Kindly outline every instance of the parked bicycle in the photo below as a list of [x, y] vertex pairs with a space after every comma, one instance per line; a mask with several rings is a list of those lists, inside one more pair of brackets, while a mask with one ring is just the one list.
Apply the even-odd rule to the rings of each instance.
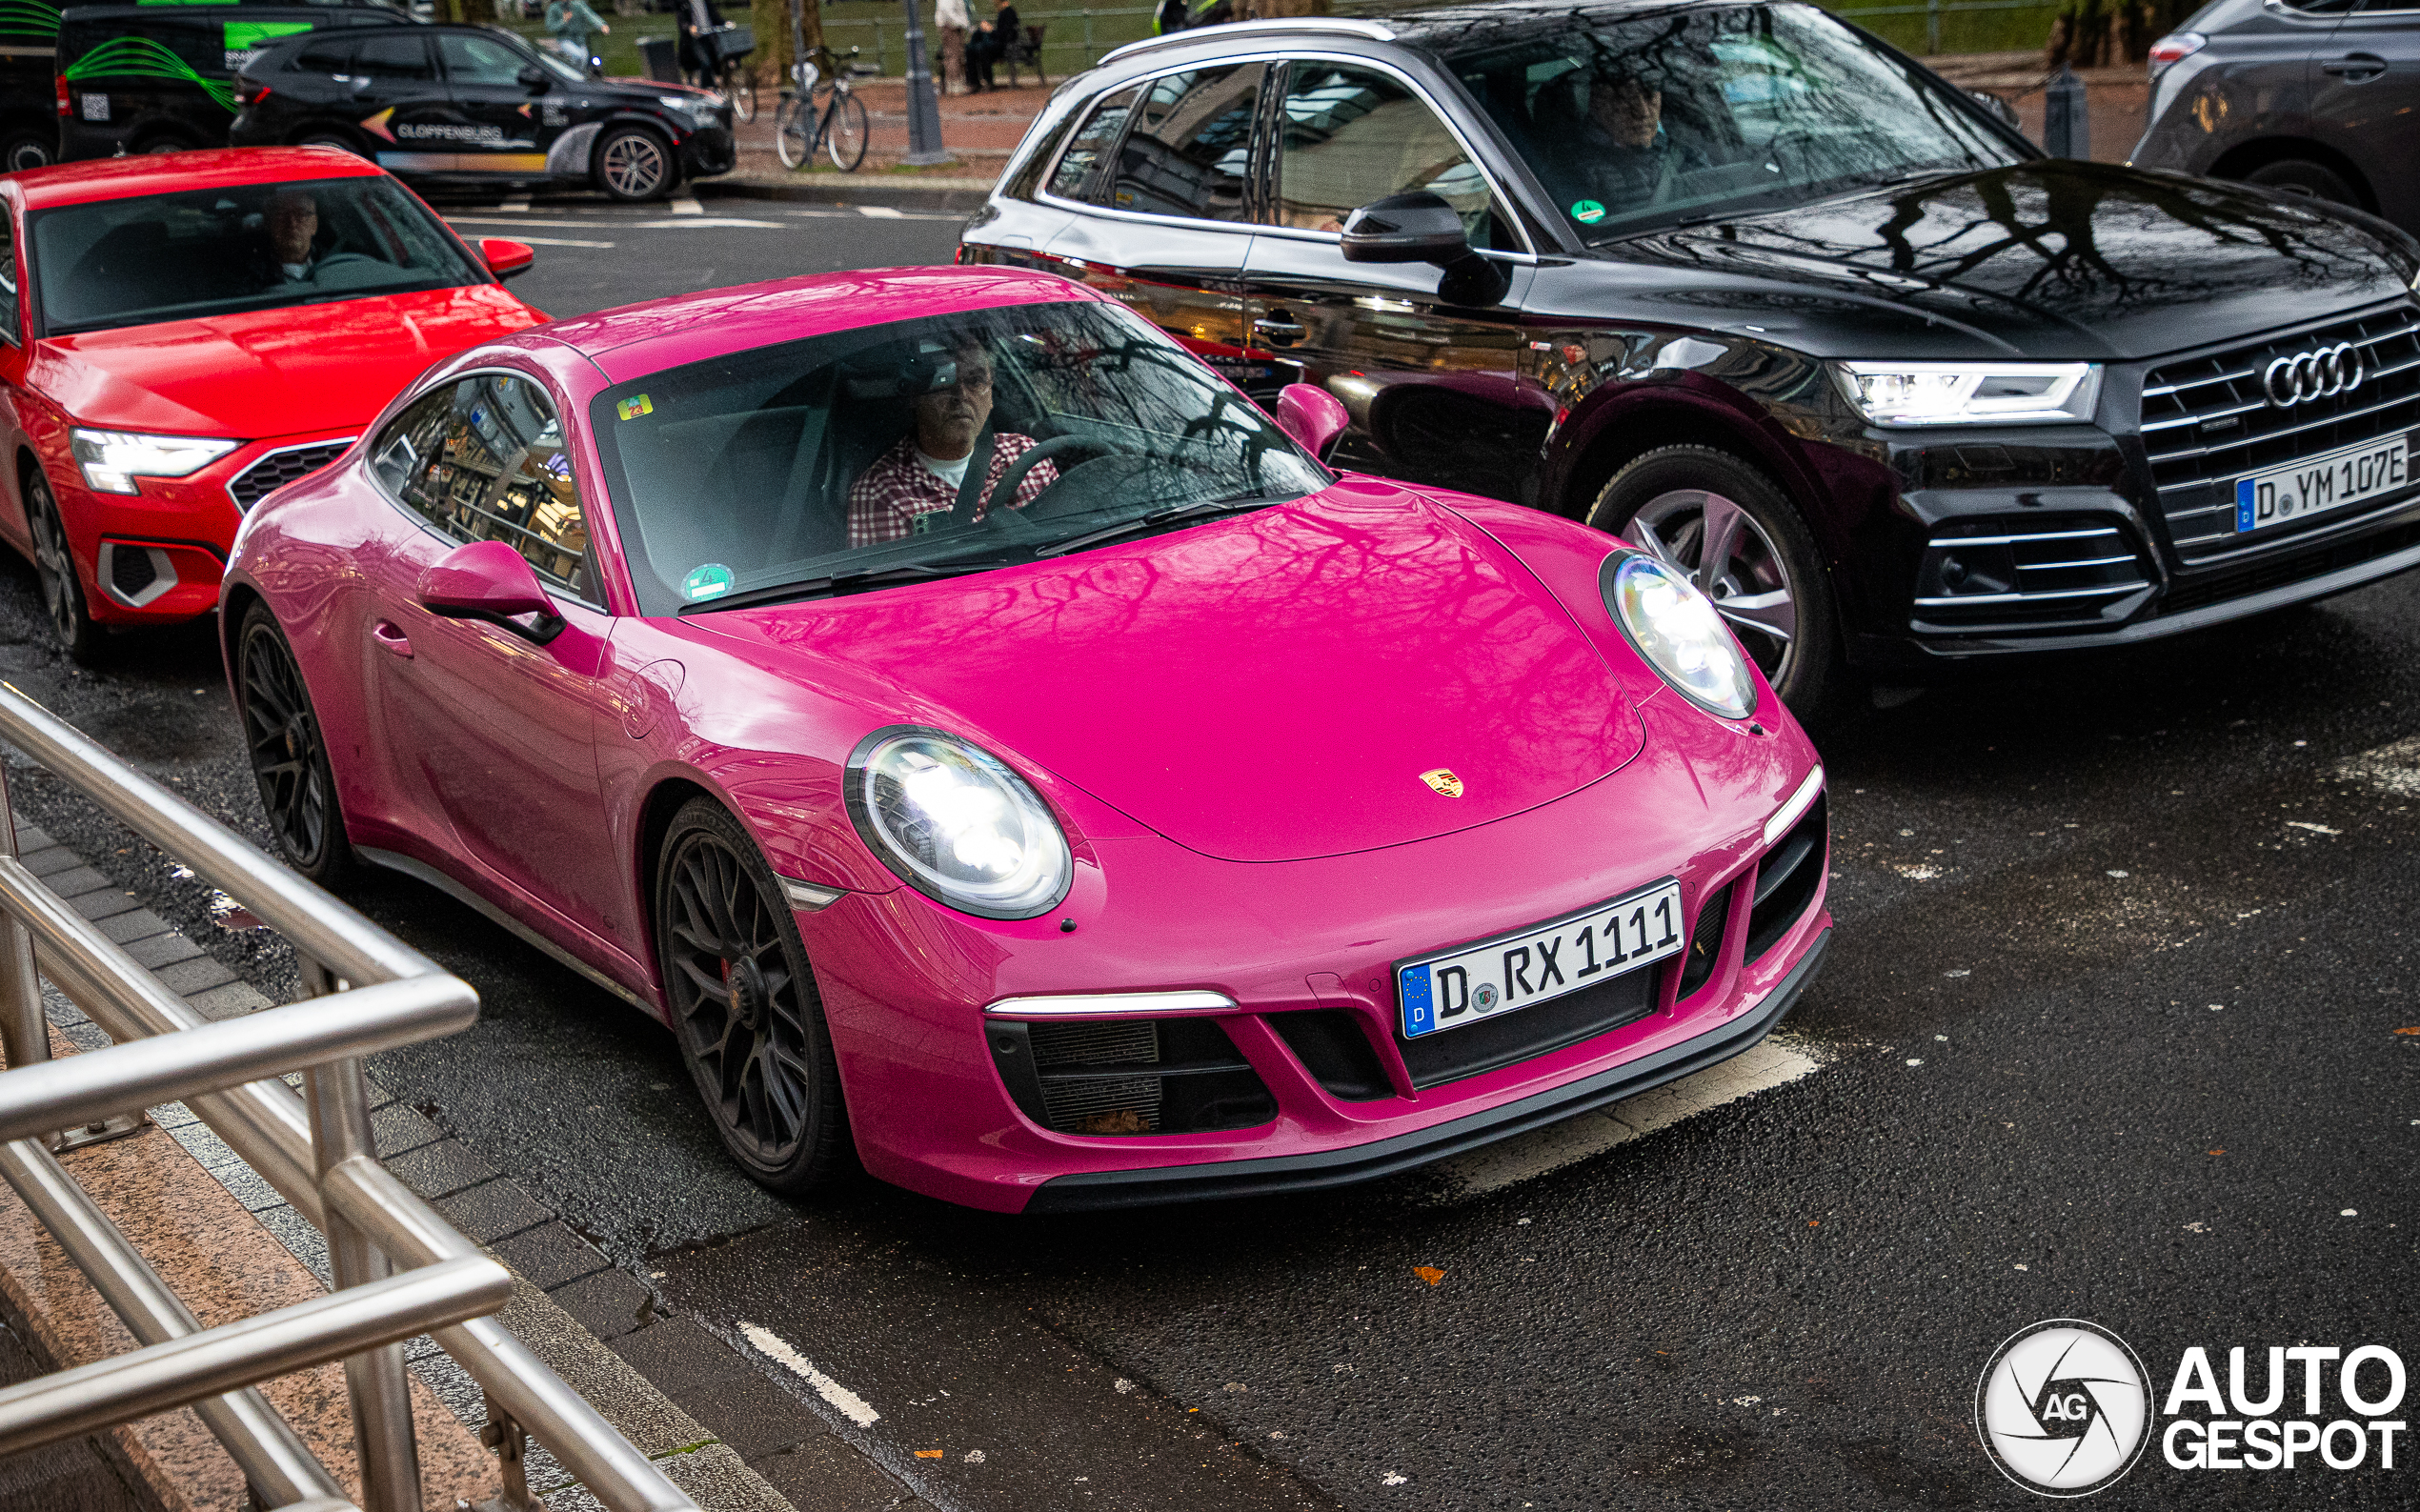
[[756, 74], [748, 60], [755, 48], [753, 30], [746, 26], [727, 25], [698, 35], [698, 46], [713, 50], [714, 60], [707, 70], [712, 88], [732, 105], [736, 118], [740, 123], [752, 123], [756, 117], [759, 102]]
[[864, 102], [855, 94], [853, 81], [860, 71], [856, 47], [850, 50], [845, 67], [835, 67], [839, 61], [828, 48], [817, 50], [817, 61], [801, 61], [795, 70], [796, 87], [785, 87], [776, 113], [776, 154], [786, 169], [802, 170], [821, 146], [835, 166], [842, 171], [856, 171], [864, 159], [870, 133], [869, 116]]

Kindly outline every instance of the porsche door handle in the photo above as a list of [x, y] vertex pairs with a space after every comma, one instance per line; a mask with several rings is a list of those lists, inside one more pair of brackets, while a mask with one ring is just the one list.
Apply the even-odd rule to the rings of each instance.
[[2372, 54], [2355, 53], [2340, 59], [2325, 61], [2320, 66], [2323, 72], [2344, 78], [2348, 83], [2365, 82], [2385, 72], [2389, 66], [2385, 58]]
[[409, 659], [414, 655], [409, 638], [397, 626], [386, 621], [377, 621], [371, 629], [372, 639], [384, 649], [402, 658]]
[[1290, 346], [1303, 339], [1307, 333], [1305, 327], [1288, 313], [1281, 311], [1256, 319], [1253, 324], [1254, 332], [1277, 346]]

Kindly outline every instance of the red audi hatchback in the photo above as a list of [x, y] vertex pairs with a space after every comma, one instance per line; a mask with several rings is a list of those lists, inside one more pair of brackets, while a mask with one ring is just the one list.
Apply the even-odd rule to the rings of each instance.
[[413, 194], [372, 163], [325, 149], [245, 149], [125, 157], [34, 169], [0, 177], [0, 428], [9, 462], [0, 494], [0, 536], [35, 561], [57, 636], [71, 657], [89, 660], [109, 630], [192, 618], [215, 608], [221, 573], [242, 513], [269, 492], [333, 461], [394, 393], [432, 363], [546, 318], [500, 286], [534, 257], [525, 244], [485, 239], [474, 252]]

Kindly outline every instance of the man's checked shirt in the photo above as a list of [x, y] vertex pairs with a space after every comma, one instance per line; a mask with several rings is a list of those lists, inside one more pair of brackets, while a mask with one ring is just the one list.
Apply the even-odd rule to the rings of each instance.
[[[849, 491], [848, 535], [851, 548], [904, 539], [916, 533], [918, 516], [953, 510], [958, 489], [926, 468], [918, 460], [913, 432], [878, 458]], [[1010, 462], [1038, 443], [1032, 437], [1013, 433], [996, 433], [982, 496], [986, 498]], [[1039, 461], [1018, 484], [1012, 507], [1022, 508], [1058, 480], [1059, 473], [1052, 461]], [[944, 522], [937, 519], [927, 529]]]

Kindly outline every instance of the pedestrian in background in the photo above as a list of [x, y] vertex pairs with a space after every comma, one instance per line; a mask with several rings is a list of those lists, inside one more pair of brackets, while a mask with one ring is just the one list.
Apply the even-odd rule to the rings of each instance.
[[955, 96], [968, 94], [966, 50], [972, 23], [966, 0], [935, 0], [935, 26], [939, 38], [945, 94]]
[[1169, 34], [1185, 30], [1188, 13], [1187, 0], [1162, 0], [1154, 19], [1154, 34]]
[[677, 60], [680, 68], [702, 88], [713, 88], [716, 82], [715, 60], [699, 41], [700, 34], [721, 27], [725, 20], [714, 0], [680, 0], [676, 10]]
[[546, 31], [558, 42], [560, 53], [585, 71], [593, 56], [592, 36], [610, 32], [610, 28], [585, 0], [548, 0], [544, 11], [544, 24]]
[[1020, 19], [1011, 0], [999, 0], [995, 17], [982, 23], [968, 44], [966, 54], [970, 81], [978, 91], [996, 89], [993, 68], [1020, 37]]

